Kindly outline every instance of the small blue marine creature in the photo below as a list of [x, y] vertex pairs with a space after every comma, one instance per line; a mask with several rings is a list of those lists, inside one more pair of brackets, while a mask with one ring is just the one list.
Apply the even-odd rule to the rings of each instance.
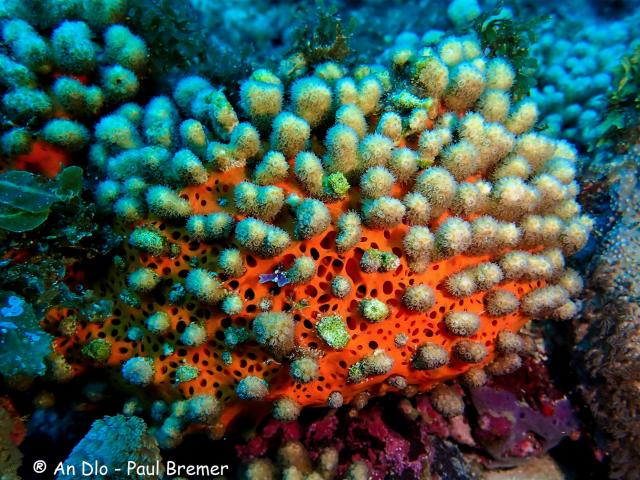
[[259, 283], [263, 283], [274, 282], [279, 286], [277, 287], [282, 287], [286, 285], [291, 281], [286, 274], [286, 271], [279, 266], [278, 266], [273, 273], [265, 274], [260, 274], [259, 279]]

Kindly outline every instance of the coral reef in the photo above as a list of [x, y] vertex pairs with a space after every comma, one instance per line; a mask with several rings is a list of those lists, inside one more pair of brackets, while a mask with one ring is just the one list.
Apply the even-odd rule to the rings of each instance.
[[[112, 345], [106, 365], [123, 365], [123, 377], [135, 386], [162, 385], [169, 400], [206, 392], [225, 403], [221, 423], [227, 424], [253, 400], [272, 401], [286, 396], [300, 405], [324, 405], [338, 392], [345, 403], [362, 393], [379, 394], [392, 388], [383, 379], [399, 375], [424, 390], [492, 359], [493, 342], [500, 331], [516, 331], [530, 318], [569, 318], [577, 311], [567, 290], [551, 281], [562, 277], [565, 256], [582, 248], [591, 226], [575, 202], [574, 153], [570, 146], [529, 132], [535, 120], [520, 103], [503, 113], [504, 125], [493, 122], [491, 91], [507, 96], [515, 75], [504, 59], [484, 59], [474, 37], [446, 38], [433, 48], [401, 43], [384, 54], [392, 68], [362, 65], [351, 72], [335, 62], [317, 66], [314, 75], [296, 79], [302, 71], [281, 78], [266, 70], [257, 70], [242, 85], [239, 111], [202, 77], [186, 77], [177, 83], [172, 97], [154, 97], [131, 122], [126, 113], [113, 113], [96, 124], [93, 151], [105, 152], [92, 163], [103, 179], [96, 187], [96, 202], [116, 215], [122, 233], [131, 232], [120, 264], [110, 273], [103, 295], [119, 298], [112, 319], [80, 329], [58, 348], [78, 371], [85, 361], [73, 354], [74, 346], [98, 335]], [[174, 426], [190, 422], [172, 413], [159, 429], [164, 447], [180, 441]], [[355, 285], [336, 300], [326, 290], [338, 274]], [[493, 307], [495, 286], [513, 295], [511, 307]], [[434, 363], [429, 352], [437, 345], [445, 356]], [[496, 317], [484, 315], [484, 292]], [[419, 313], [429, 313], [425, 328], [418, 327]], [[287, 104], [283, 101], [285, 85], [290, 84]], [[368, 276], [381, 287], [367, 288]], [[402, 346], [395, 341], [400, 334], [408, 336]], [[161, 329], [154, 318], [164, 315]], [[326, 328], [330, 314], [335, 326]]]
[[61, 382], [73, 375], [63, 358], [53, 352], [51, 333], [42, 330], [41, 322], [48, 313], [65, 311], [65, 317], [59, 327], [64, 331], [74, 331], [78, 322], [100, 321], [111, 314], [111, 301], [99, 298], [92, 291], [77, 286], [85, 278], [81, 265], [100, 257], [121, 241], [109, 226], [95, 223], [95, 207], [81, 197], [82, 171], [79, 167], [66, 167], [52, 180], [25, 171], [11, 170], [0, 175], [2, 196], [0, 236], [2, 243], [0, 250], [3, 259], [0, 263], [0, 339], [2, 363], [1, 371], [8, 383], [23, 384], [46, 374]]
[[52, 337], [41, 331], [32, 307], [21, 297], [10, 292], [0, 292], [1, 317], [3, 321], [0, 325], [0, 345], [2, 353], [0, 357], [2, 364], [0, 371], [4, 376], [11, 377], [18, 375], [24, 375], [28, 377], [42, 376], [46, 371], [45, 358], [51, 354], [51, 347]]
[[145, 43], [125, 26], [117, 24], [126, 18], [128, 2], [88, 2], [70, 1], [65, 7], [63, 2], [38, 2], [32, 10], [11, 12], [11, 1], [2, 15], [2, 36], [4, 48], [0, 56], [0, 81], [3, 87], [2, 106], [0, 110], [2, 121], [2, 154], [18, 167], [32, 169], [53, 177], [63, 164], [68, 164], [73, 153], [85, 149], [90, 142], [93, 125], [100, 115], [137, 96], [140, 88], [140, 79], [146, 73], [147, 49]]
[[640, 280], [638, 276], [638, 264], [640, 245], [638, 231], [639, 206], [638, 182], [639, 176], [637, 147], [633, 147], [627, 155], [612, 160], [608, 154], [602, 154], [591, 166], [591, 173], [606, 165], [603, 182], [608, 182], [612, 211], [616, 213], [606, 234], [600, 239], [601, 246], [591, 262], [592, 274], [586, 285], [584, 316], [575, 322], [575, 332], [577, 344], [575, 361], [583, 373], [582, 392], [603, 435], [601, 446], [610, 456], [612, 478], [635, 478], [638, 474], [636, 459], [640, 451], [640, 440], [637, 435], [638, 429], [637, 401], [640, 370], [640, 357], [638, 351]]
[[[161, 460], [160, 453], [156, 440], [147, 432], [147, 428], [143, 420], [134, 416], [128, 417], [121, 415], [98, 420], [93, 424], [89, 432], [75, 447], [64, 465], [74, 466], [76, 472], [82, 471], [82, 463], [87, 462], [91, 464], [106, 465], [112, 469], [109, 478], [119, 479], [130, 478], [140, 479], [147, 478], [147, 474], [138, 472], [130, 473], [128, 468], [128, 462], [133, 462], [137, 465], [152, 466], [161, 465], [155, 471], [155, 477], [163, 475], [164, 471]], [[57, 475], [56, 479], [61, 480], [77, 478], [76, 474], [61, 473]], [[103, 478], [99, 473], [95, 472], [95, 478]]]
[[[565, 257], [581, 250], [592, 226], [577, 204], [576, 153], [570, 145], [533, 132], [537, 117], [536, 105], [527, 100], [511, 105], [510, 92], [520, 72], [501, 56], [496, 43], [488, 44], [488, 58], [474, 35], [438, 39], [402, 34], [375, 64], [314, 63], [338, 50], [315, 50], [283, 59], [278, 72], [256, 69], [233, 96], [198, 75], [177, 80], [171, 96], [155, 96], [144, 105], [136, 103], [148, 50], [143, 41], [123, 26], [110, 24], [123, 16], [118, 8], [102, 16], [89, 10], [54, 27], [49, 45], [32, 25], [19, 19], [6, 23], [34, 44], [31, 56], [15, 54], [29, 78], [54, 71], [98, 81], [101, 87], [89, 87], [72, 76], [58, 76], [51, 90], [68, 115], [90, 119], [103, 110], [89, 101], [101, 97], [108, 108], [90, 130], [74, 120], [50, 119], [54, 105], [46, 92], [16, 83], [4, 97], [4, 113], [17, 122], [41, 118], [40, 138], [68, 151], [90, 146], [89, 169], [96, 176], [95, 201], [102, 214], [113, 214], [116, 230], [127, 239], [98, 293], [114, 300], [113, 316], [100, 322], [79, 322], [75, 329], [62, 328], [66, 310], [51, 311], [44, 328], [56, 337], [54, 350], [74, 375], [101, 365], [121, 369], [123, 381], [137, 387], [158, 389], [171, 407], [155, 419], [154, 432], [163, 448], [177, 445], [190, 424], [217, 434], [241, 412], [266, 413], [273, 401], [285, 398], [293, 405], [317, 406], [383, 394], [404, 383], [426, 391], [475, 367], [489, 365], [487, 373], [501, 375], [520, 367], [519, 351], [493, 353], [499, 332], [516, 332], [530, 319], [570, 319], [578, 310], [571, 298], [580, 291], [563, 287]], [[104, 31], [102, 49], [94, 42], [90, 27]]]
[[[572, 6], [467, 0], [316, 3], [141, 0], [8, 0], [0, 5], [0, 413], [2, 478], [16, 478], [22, 453], [32, 463], [34, 438], [46, 431], [50, 442], [80, 442], [63, 452], [69, 465], [88, 459], [123, 468], [128, 460], [157, 465], [194, 444], [232, 443], [243, 464], [237, 474], [245, 479], [492, 478], [487, 469], [522, 467], [596, 421], [595, 443], [610, 455], [612, 478], [637, 478], [637, 418], [638, 152], [638, 88], [637, 12], [620, 19], [601, 19], [594, 7], [587, 20], [574, 22]], [[594, 417], [579, 425], [565, 392], [568, 373], [561, 373], [562, 389], [549, 376], [543, 338], [566, 352], [571, 343], [581, 391]], [[18, 451], [30, 415], [28, 445]]]
[[[483, 460], [494, 468], [521, 465], [525, 457], [543, 452], [577, 429], [577, 424], [567, 400], [549, 384], [548, 374], [539, 358], [528, 357], [522, 372], [505, 376], [482, 387], [467, 390], [441, 385], [428, 394], [417, 394], [409, 388], [403, 398], [392, 395], [383, 400], [371, 400], [369, 405], [334, 411], [310, 422], [269, 420], [254, 438], [236, 448], [245, 465], [244, 479], [262, 478], [252, 471], [269, 464], [271, 478], [287, 478], [304, 475], [308, 478], [348, 478], [353, 470], [363, 471], [363, 478], [380, 479], [389, 478], [423, 478], [431, 476], [445, 478], [475, 478], [479, 458], [468, 452], [487, 450], [493, 455], [493, 460]], [[465, 416], [460, 408], [470, 410]], [[462, 453], [458, 446], [463, 446], [467, 453]]]
[[540, 86], [532, 90], [531, 95], [545, 116], [545, 133], [552, 136], [565, 138], [572, 141], [582, 150], [592, 149], [603, 133], [599, 127], [607, 113], [608, 102], [607, 95], [617, 68], [632, 42], [638, 37], [637, 24], [637, 12], [618, 19], [599, 19], [597, 23], [588, 20], [592, 13], [585, 14], [586, 22], [577, 26], [574, 12], [560, 8], [558, 14], [543, 25], [544, 32], [533, 46], [533, 50], [541, 66], [539, 72]]

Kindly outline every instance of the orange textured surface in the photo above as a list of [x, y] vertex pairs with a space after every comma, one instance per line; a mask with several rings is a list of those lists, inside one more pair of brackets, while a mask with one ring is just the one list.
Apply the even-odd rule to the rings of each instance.
[[[528, 320], [518, 311], [500, 318], [491, 318], [484, 313], [483, 291], [461, 300], [451, 296], [443, 290], [443, 281], [450, 274], [491, 259], [503, 252], [496, 252], [492, 255], [460, 256], [433, 263], [421, 275], [409, 271], [402, 253], [402, 239], [409, 227], [401, 225], [389, 231], [375, 231], [363, 227], [363, 237], [357, 247], [342, 255], [335, 252], [335, 227], [331, 227], [322, 235], [308, 241], [295, 242], [279, 257], [267, 260], [246, 255], [247, 272], [240, 279], [225, 279], [226, 288], [237, 291], [246, 302], [240, 315], [227, 317], [216, 307], [208, 307], [188, 297], [182, 306], [168, 305], [166, 295], [173, 282], [183, 280], [191, 268], [200, 267], [215, 271], [218, 254], [231, 243], [221, 245], [190, 241], [185, 231], [158, 220], [140, 224], [156, 226], [172, 242], [180, 246], [181, 253], [174, 258], [149, 256], [127, 246], [129, 265], [125, 273], [114, 266], [101, 293], [115, 299], [126, 284], [126, 274], [141, 266], [148, 266], [159, 274], [163, 281], [152, 293], [141, 298], [141, 308], [128, 307], [120, 302], [116, 304], [115, 316], [101, 325], [83, 325], [76, 336], [57, 340], [55, 345], [72, 363], [76, 371], [82, 371], [88, 363], [78, 352], [91, 338], [102, 337], [112, 341], [113, 351], [108, 363], [117, 369], [125, 360], [137, 354], [156, 358], [155, 383], [168, 398], [187, 397], [197, 393], [212, 393], [227, 403], [222, 422], [228, 423], [239, 413], [249, 414], [258, 405], [254, 402], [240, 402], [235, 395], [235, 387], [240, 379], [249, 374], [265, 378], [270, 384], [268, 401], [287, 394], [304, 406], [325, 405], [330, 391], [339, 390], [347, 402], [363, 390], [378, 395], [392, 388], [384, 382], [390, 375], [401, 375], [422, 391], [466, 371], [471, 366], [452, 359], [448, 366], [429, 371], [417, 371], [409, 366], [416, 347], [424, 342], [436, 342], [449, 350], [456, 338], [445, 330], [443, 316], [452, 309], [473, 311], [482, 317], [481, 329], [470, 339], [485, 343], [491, 352], [497, 332], [505, 329], [516, 331]], [[251, 327], [252, 320], [259, 311], [258, 303], [264, 296], [272, 299], [274, 312], [289, 310], [293, 301], [308, 300], [310, 306], [293, 312], [296, 322], [296, 339], [301, 349], [321, 350], [319, 379], [308, 384], [297, 384], [290, 378], [287, 365], [281, 365], [252, 340], [240, 346], [233, 352], [233, 363], [227, 366], [221, 359], [224, 348], [224, 329], [230, 325]], [[196, 213], [208, 213], [222, 209], [218, 200], [227, 198], [224, 209], [240, 219], [233, 207], [233, 187], [244, 179], [244, 169], [237, 169], [221, 174], [211, 174], [208, 184], [184, 189], [182, 195], [190, 200]], [[294, 258], [304, 254], [317, 259], [317, 276], [307, 285], [277, 288], [274, 283], [259, 284], [259, 274], [273, 272], [278, 265], [290, 266]], [[347, 384], [348, 367], [379, 347], [395, 359], [392, 371], [357, 384]], [[343, 351], [331, 350], [317, 335], [314, 327], [320, 317], [337, 313], [346, 320], [352, 339]], [[396, 253], [401, 259], [401, 266], [393, 272], [365, 274], [360, 270], [359, 261], [366, 248], [377, 248]], [[424, 283], [435, 289], [437, 302], [427, 314], [410, 312], [400, 304], [404, 288], [416, 283]], [[144, 327], [145, 318], [156, 311], [166, 311], [173, 322], [167, 334], [158, 336], [147, 331], [143, 340], [136, 342], [126, 339], [127, 331], [132, 326]], [[358, 314], [358, 301], [366, 296], [380, 299], [391, 307], [392, 314], [387, 320], [373, 325]], [[197, 348], [185, 347], [177, 340], [187, 324], [204, 320], [208, 333], [209, 341]], [[352, 292], [344, 299], [334, 298], [330, 292], [330, 281], [337, 273], [350, 278], [353, 283]], [[197, 367], [201, 372], [197, 379], [175, 386], [175, 369], [184, 362]], [[542, 283], [538, 282], [502, 282], [500, 288], [510, 290], [519, 297]], [[355, 194], [347, 200], [328, 205], [335, 222], [340, 213], [357, 206], [359, 200]], [[410, 336], [406, 346], [396, 347], [393, 339], [401, 332]], [[162, 345], [166, 342], [175, 346], [175, 352], [168, 356], [162, 355]], [[277, 224], [291, 227], [291, 215], [285, 213]], [[297, 185], [279, 184], [288, 193], [298, 191]], [[433, 232], [447, 214], [429, 225]], [[402, 194], [401, 187], [396, 186], [395, 197]], [[123, 235], [131, 231], [130, 227], [123, 230]]]
[[60, 171], [62, 166], [69, 166], [69, 155], [63, 150], [40, 140], [33, 143], [31, 151], [29, 153], [15, 157], [13, 167], [17, 169], [30, 171], [35, 173], [39, 173], [51, 178], [55, 177]]

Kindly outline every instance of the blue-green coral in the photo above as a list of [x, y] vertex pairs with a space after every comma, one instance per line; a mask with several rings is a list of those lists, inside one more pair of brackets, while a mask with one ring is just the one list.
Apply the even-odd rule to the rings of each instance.
[[[146, 478], [146, 475], [136, 471], [128, 471], [128, 462], [132, 461], [139, 465], [159, 465], [158, 474], [163, 474], [164, 469], [157, 441], [150, 433], [144, 421], [138, 417], [126, 417], [122, 415], [118, 415], [97, 420], [93, 423], [89, 431], [82, 440], [78, 443], [65, 461], [65, 465], [74, 466], [76, 472], [82, 472], [83, 461], [92, 464], [104, 465], [109, 469], [109, 478], [120, 479], [130, 478], [139, 479]], [[71, 480], [78, 477], [68, 468], [56, 476], [56, 480]]]
[[31, 378], [44, 375], [46, 368], [45, 360], [52, 351], [52, 337], [41, 330], [32, 306], [21, 297], [12, 292], [0, 291], [0, 373], [8, 378], [18, 375], [23, 375]]
[[[3, 93], [1, 113], [10, 122], [3, 122], [3, 153], [9, 156], [28, 152], [34, 141], [41, 140], [61, 147], [70, 152], [85, 147], [89, 140], [89, 127], [106, 106], [110, 109], [137, 95], [141, 76], [145, 73], [148, 53], [144, 42], [123, 25], [112, 25], [103, 32], [104, 28], [114, 22], [123, 21], [128, 1], [78, 1], [60, 2], [48, 0], [33, 6], [33, 12], [16, 12], [25, 18], [14, 18], [2, 23], [2, 38], [10, 55], [0, 54], [0, 80], [9, 90]], [[120, 145], [135, 145], [138, 138], [127, 138], [127, 125], [111, 117], [110, 121], [103, 119], [99, 131], [105, 138], [120, 135], [120, 139], [112, 141]], [[49, 88], [48, 76], [53, 71], [58, 76], [52, 80], [53, 88]], [[90, 85], [90, 81], [97, 81], [100, 85]], [[23, 131], [31, 136], [18, 135]]]

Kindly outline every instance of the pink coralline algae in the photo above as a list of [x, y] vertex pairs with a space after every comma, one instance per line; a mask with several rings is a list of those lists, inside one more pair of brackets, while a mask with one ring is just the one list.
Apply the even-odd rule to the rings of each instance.
[[399, 476], [411, 474], [409, 478], [418, 478], [429, 460], [429, 455], [426, 450], [418, 454], [412, 454], [412, 443], [397, 432], [391, 429], [389, 425], [384, 422], [382, 409], [378, 408], [360, 412], [351, 424], [346, 437], [346, 442], [355, 453], [354, 460], [364, 460], [370, 467], [370, 475], [373, 480], [382, 480], [386, 477], [385, 472]]
[[434, 408], [432, 395], [420, 394], [406, 398], [388, 398], [382, 401], [373, 401], [363, 409], [333, 409], [323, 416], [286, 422], [269, 419], [253, 439], [235, 449], [243, 462], [278, 457], [280, 464], [288, 445], [296, 444], [295, 451], [302, 451], [308, 467], [312, 464], [321, 465], [328, 449], [334, 452], [336, 460], [332, 478], [342, 478], [356, 462], [366, 465], [371, 480], [383, 480], [391, 474], [395, 478], [417, 479], [429, 474], [449, 479], [467, 478], [470, 467], [459, 449], [476, 453], [480, 462], [490, 467], [513, 466], [530, 457], [540, 455], [557, 445], [562, 439], [577, 431], [579, 426], [568, 399], [551, 384], [547, 370], [541, 361], [528, 356], [518, 372], [492, 379], [484, 386], [467, 390], [455, 384], [450, 388], [452, 393], [463, 399], [464, 413], [445, 417]]
[[290, 441], [298, 441], [301, 437], [301, 427], [299, 423], [295, 422], [283, 422], [271, 419], [262, 430], [260, 435], [255, 437], [245, 444], [237, 446], [236, 449], [238, 456], [244, 460], [249, 460], [265, 456], [268, 452], [270, 446], [279, 442], [285, 444]]

